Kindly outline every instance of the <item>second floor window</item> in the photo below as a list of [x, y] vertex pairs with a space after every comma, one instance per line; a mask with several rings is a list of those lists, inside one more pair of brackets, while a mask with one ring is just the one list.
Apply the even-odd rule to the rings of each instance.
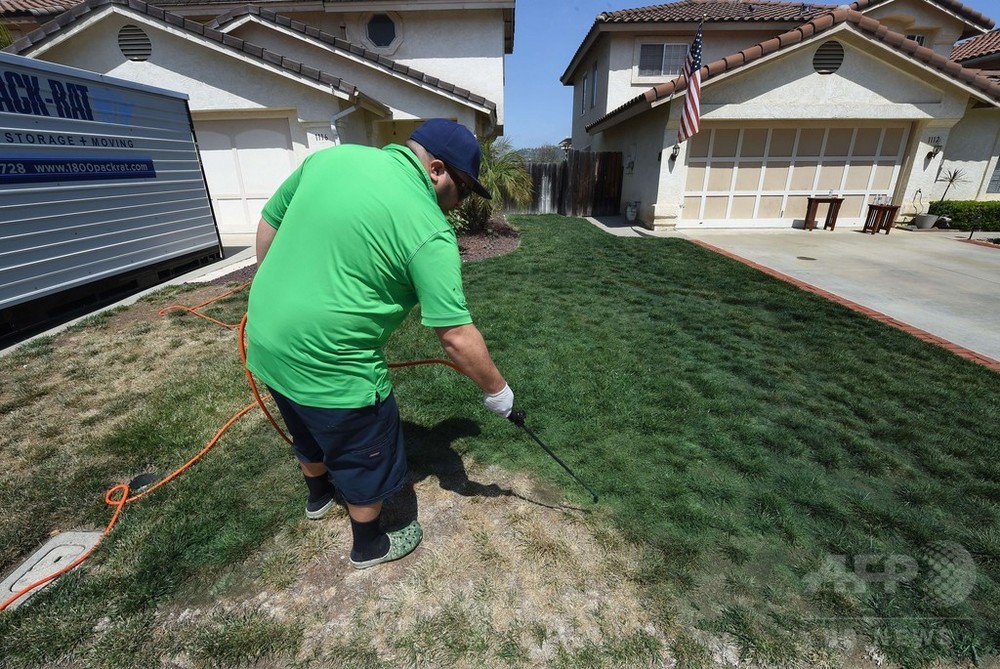
[[987, 193], [1000, 193], [1000, 160], [998, 160], [997, 164], [991, 176], [987, 189]]
[[590, 108], [594, 108], [596, 106], [597, 96], [597, 77], [598, 79], [597, 63], [595, 62], [592, 67], [591, 80]]
[[676, 76], [681, 73], [689, 47], [688, 44], [656, 43], [640, 44], [638, 75], [642, 77]]
[[370, 41], [375, 45], [379, 47], [388, 47], [396, 38], [396, 28], [392, 19], [387, 14], [375, 14], [369, 20], [367, 26], [367, 34]]

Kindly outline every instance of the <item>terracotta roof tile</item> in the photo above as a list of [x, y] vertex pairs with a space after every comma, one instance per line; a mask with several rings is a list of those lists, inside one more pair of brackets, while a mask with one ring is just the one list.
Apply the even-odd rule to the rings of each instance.
[[[935, 69], [947, 76], [976, 89], [1000, 105], [1000, 86], [992, 76], [985, 76], [977, 71], [965, 68], [961, 65], [888, 29], [877, 21], [869, 20], [857, 10], [838, 9], [799, 26], [776, 37], [740, 51], [742, 58], [731, 55], [704, 65], [701, 70], [702, 84], [725, 72], [735, 70], [766, 55], [788, 47], [845, 22], [904, 53], [910, 58]], [[587, 130], [636, 108], [674, 95], [686, 89], [688, 80], [682, 75], [673, 80], [656, 86], [633, 98], [586, 126]]]
[[602, 13], [596, 18], [597, 23], [685, 22], [710, 21], [805, 21], [832, 8], [828, 5], [816, 5], [799, 2], [781, 2], [744, 0], [683, 0], [679, 2]]
[[77, 4], [80, 0], [0, 0], [0, 16], [49, 16], [56, 15], [68, 10]]
[[[703, 19], [710, 22], [807, 21], [841, 6], [836, 3], [787, 2], [767, 0], [682, 0], [678, 2], [601, 13], [594, 23], [698, 22]], [[989, 17], [955, 0], [929, 0], [981, 27], [989, 29], [995, 25]], [[862, 11], [882, 4], [891, 0], [857, 0], [850, 5], [851, 9]]]
[[1000, 53], [1000, 30], [995, 30], [968, 40], [957, 45], [952, 51], [951, 56], [953, 60], [961, 62], [985, 56], [994, 55]]

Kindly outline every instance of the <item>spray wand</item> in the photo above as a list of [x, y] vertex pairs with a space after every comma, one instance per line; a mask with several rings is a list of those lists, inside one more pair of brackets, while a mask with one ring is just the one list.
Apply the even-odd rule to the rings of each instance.
[[560, 465], [582, 486], [591, 494], [594, 502], [598, 502], [598, 495], [585, 483], [557, 456], [553, 453], [551, 449], [536, 436], [525, 424], [526, 412], [519, 410], [513, 410], [508, 417], [510, 421], [522, 429], [550, 456]]

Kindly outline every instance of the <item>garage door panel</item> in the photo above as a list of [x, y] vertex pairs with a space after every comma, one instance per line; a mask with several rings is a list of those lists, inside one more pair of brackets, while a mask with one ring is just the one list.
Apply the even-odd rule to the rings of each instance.
[[729, 198], [724, 196], [710, 196], [705, 198], [703, 218], [708, 219], [723, 219], [728, 218], [727, 214]]
[[759, 186], [762, 170], [762, 166], [758, 163], [746, 162], [748, 163], [741, 163], [738, 169], [736, 176], [735, 190], [740, 191], [749, 191], [747, 190], [757, 191]]
[[702, 190], [705, 184], [704, 180], [707, 173], [706, 165], [692, 165], [688, 168], [686, 187], [687, 190]]
[[744, 131], [740, 153], [741, 156], [747, 158], [764, 157], [767, 146], [767, 129], [751, 129]]
[[220, 231], [231, 233], [251, 233], [255, 230], [262, 206], [294, 168], [294, 160], [288, 118], [248, 118], [244, 119], [195, 121], [203, 163]]
[[757, 198], [754, 196], [733, 196], [731, 207], [729, 214], [729, 218], [738, 219], [749, 219], [753, 218]]
[[820, 192], [828, 191], [841, 192], [846, 167], [846, 163], [842, 162], [827, 162], [820, 166], [819, 178], [817, 182], [816, 189]]
[[789, 222], [804, 218], [808, 196], [831, 193], [845, 197], [839, 220], [860, 224], [868, 203], [892, 192], [902, 164], [902, 150], [906, 143], [909, 125], [901, 123], [897, 126], [859, 128], [852, 126], [828, 127], [816, 125], [797, 128], [705, 128], [697, 136], [689, 148], [682, 220], [747, 222], [762, 219], [771, 224], [783, 220]]
[[211, 127], [206, 127], [204, 123], [199, 123], [196, 127], [197, 136], [199, 147], [202, 151], [209, 150], [233, 149], [232, 139], [228, 133], [216, 131]]
[[713, 155], [719, 157], [736, 157], [740, 131], [735, 129], [716, 131], [714, 142], [711, 150]]
[[701, 197], [685, 197], [683, 201], [682, 220], [697, 220], [701, 218]]
[[844, 197], [839, 216], [844, 219], [859, 218], [862, 216], [867, 204], [865, 196], [859, 195], [849, 195]]
[[808, 202], [808, 196], [804, 195], [794, 195], [787, 198], [787, 202], [785, 208], [785, 212], [789, 215], [786, 217], [793, 217], [797, 214], [799, 217], [804, 216]]
[[783, 191], [786, 187], [791, 165], [790, 161], [769, 161], [764, 169], [764, 180], [761, 187], [765, 191]]
[[784, 201], [784, 196], [762, 196], [759, 203], [757, 217], [763, 219], [776, 219], [781, 217], [782, 213], [782, 205]]
[[213, 207], [217, 220], [220, 232], [226, 234], [236, 234], [244, 232], [243, 230], [246, 217], [244, 204], [241, 199], [213, 198]]
[[795, 165], [792, 169], [792, 176], [790, 186], [791, 190], [807, 190], [812, 191], [815, 181], [818, 164], [816, 161], [809, 160]]
[[854, 131], [850, 128], [833, 128], [829, 130], [825, 150], [825, 155], [833, 157], [846, 157], [850, 153]]
[[846, 177], [844, 184], [844, 188], [848, 190], [865, 190], [868, 188], [872, 170], [871, 165], [861, 164], [848, 165]]
[[732, 162], [719, 162], [713, 164], [712, 168], [709, 174], [707, 189], [709, 192], [730, 191], [732, 187], [733, 170], [736, 164]]
[[[281, 147], [273, 149], [253, 149], [241, 151], [239, 156], [241, 172], [243, 176], [244, 192], [249, 197], [267, 197], [274, 192], [277, 188], [289, 174], [292, 168], [288, 159], [289, 152]], [[280, 178], [275, 177], [280, 174]]]
[[887, 161], [879, 161], [874, 168], [874, 174], [872, 182], [872, 190], [888, 190], [892, 182], [895, 169], [895, 163]]
[[880, 156], [894, 158], [899, 154], [903, 140], [905, 131], [901, 128], [887, 128], [883, 140], [880, 152]]
[[872, 157], [876, 156], [879, 148], [881, 133], [881, 129], [877, 128], [862, 128], [858, 130], [853, 149], [853, 155], [861, 157]]
[[774, 129], [771, 133], [771, 139], [768, 151], [768, 155], [772, 157], [791, 157], [794, 151], [796, 139], [796, 129]]
[[709, 143], [712, 133], [698, 133], [688, 141], [691, 143], [688, 149], [688, 155], [692, 158], [706, 158], [709, 154]]
[[274, 148], [291, 149], [287, 119], [263, 119], [261, 120], [239, 122], [235, 125], [237, 145], [244, 149], [270, 149]]
[[232, 148], [218, 149], [207, 149], [201, 148], [201, 154], [202, 162], [204, 167], [210, 194], [222, 196], [237, 194], [239, 190], [240, 177], [238, 166]]

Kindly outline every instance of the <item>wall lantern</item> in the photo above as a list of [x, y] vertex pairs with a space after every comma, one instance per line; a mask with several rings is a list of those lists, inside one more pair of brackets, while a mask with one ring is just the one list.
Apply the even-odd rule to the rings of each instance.
[[943, 147], [939, 144], [934, 144], [931, 149], [926, 155], [926, 159], [930, 160], [937, 156], [940, 152]]
[[672, 162], [676, 160], [679, 154], [679, 145], [675, 144], [672, 149], [671, 153], [669, 157], [669, 161]]

